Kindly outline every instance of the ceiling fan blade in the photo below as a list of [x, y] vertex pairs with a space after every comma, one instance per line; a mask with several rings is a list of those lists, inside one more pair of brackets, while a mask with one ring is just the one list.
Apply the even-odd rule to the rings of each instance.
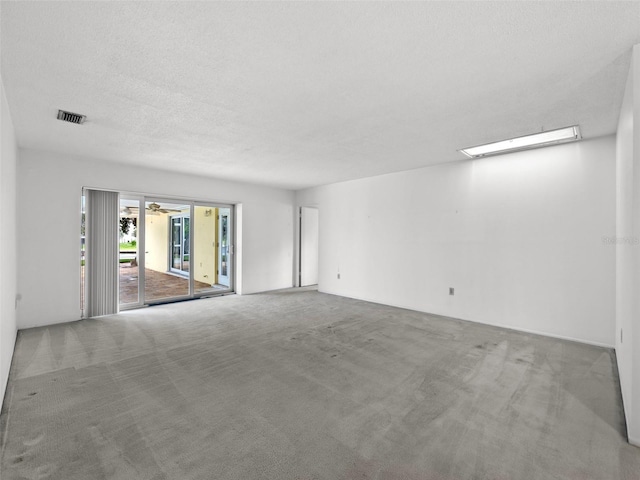
[[138, 208], [134, 207], [125, 206], [120, 208], [120, 216], [124, 218], [130, 218], [137, 217], [138, 215]]

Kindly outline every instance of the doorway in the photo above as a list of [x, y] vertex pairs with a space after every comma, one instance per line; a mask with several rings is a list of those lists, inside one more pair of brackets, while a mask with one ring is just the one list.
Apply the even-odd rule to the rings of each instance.
[[300, 261], [299, 282], [301, 287], [304, 286], [317, 285], [319, 273], [319, 212], [317, 208], [307, 207], [300, 207]]

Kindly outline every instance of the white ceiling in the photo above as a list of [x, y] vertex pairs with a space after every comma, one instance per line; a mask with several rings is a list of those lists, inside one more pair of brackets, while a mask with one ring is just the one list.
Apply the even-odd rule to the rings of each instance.
[[[464, 159], [458, 148], [579, 123], [585, 139], [615, 132], [632, 45], [640, 42], [640, 2], [348, 2], [228, 2], [1, 2], [2, 77], [20, 146], [121, 162], [295, 189]], [[55, 119], [58, 108], [87, 115], [85, 126], [66, 124]]]

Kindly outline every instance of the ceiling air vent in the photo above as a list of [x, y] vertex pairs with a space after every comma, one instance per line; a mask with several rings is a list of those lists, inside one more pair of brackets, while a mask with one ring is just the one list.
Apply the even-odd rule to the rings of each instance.
[[80, 114], [64, 111], [62, 110], [58, 110], [57, 120], [60, 120], [76, 124], [82, 124], [86, 120], [86, 116]]

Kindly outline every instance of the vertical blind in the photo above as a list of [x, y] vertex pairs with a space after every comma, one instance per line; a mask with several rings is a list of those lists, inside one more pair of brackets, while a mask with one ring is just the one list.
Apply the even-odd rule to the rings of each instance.
[[85, 300], [85, 316], [90, 317], [113, 314], [118, 312], [118, 302], [119, 216], [119, 196], [117, 192], [112, 192], [86, 189], [85, 193], [86, 199], [86, 253], [85, 276], [86, 295]]

